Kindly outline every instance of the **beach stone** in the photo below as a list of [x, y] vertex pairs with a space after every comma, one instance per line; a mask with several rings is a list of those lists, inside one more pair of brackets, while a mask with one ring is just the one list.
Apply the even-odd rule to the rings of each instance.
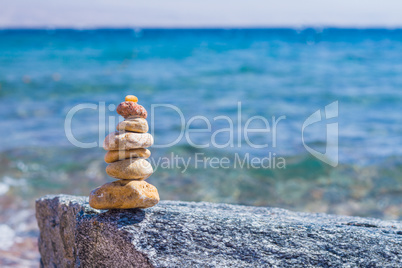
[[121, 122], [117, 125], [116, 129], [119, 131], [128, 131], [144, 133], [148, 132], [149, 129], [148, 124], [146, 119], [138, 117], [139, 118], [131, 118]]
[[398, 221], [386, 221], [375, 219], [323, 214], [294, 212], [278, 208], [243, 206], [201, 202], [161, 201], [155, 206], [147, 209], [115, 210], [104, 211], [91, 208], [88, 203], [88, 198], [73, 196], [59, 195], [40, 198], [36, 203], [36, 215], [40, 229], [39, 248], [43, 267], [241, 267], [400, 267], [402, 262], [402, 223]]
[[131, 116], [136, 116], [141, 117], [145, 119], [147, 118], [147, 112], [145, 108], [135, 102], [129, 101], [124, 101], [119, 104], [116, 109], [117, 113], [125, 118], [127, 118]]
[[146, 148], [152, 146], [153, 142], [153, 136], [148, 133], [143, 133], [123, 132], [111, 132], [105, 139], [102, 147], [106, 150], [127, 150], [141, 148]]
[[105, 155], [104, 159], [106, 163], [112, 163], [120, 160], [136, 158], [141, 158], [146, 159], [150, 157], [151, 153], [148, 149], [143, 148], [139, 148], [139, 149], [126, 150], [108, 151]]
[[153, 170], [152, 165], [147, 161], [138, 157], [137, 159], [128, 159], [115, 162], [109, 164], [106, 168], [106, 173], [110, 176], [114, 178], [125, 180], [131, 180], [135, 179], [140, 180], [144, 180], [153, 174]]
[[125, 97], [125, 101], [127, 101], [138, 102], [138, 98], [136, 96], [132, 95], [128, 95]]
[[159, 201], [159, 196], [156, 187], [144, 181], [137, 181], [120, 180], [108, 183], [107, 183], [95, 189], [90, 193], [89, 204], [92, 208], [99, 209], [120, 209], [143, 208], [148, 208], [156, 205]]

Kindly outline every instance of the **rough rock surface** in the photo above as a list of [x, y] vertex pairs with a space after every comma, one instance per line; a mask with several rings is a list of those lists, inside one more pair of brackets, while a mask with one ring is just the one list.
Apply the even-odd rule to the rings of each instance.
[[189, 267], [262, 267], [276, 266], [281, 267], [307, 267], [311, 266], [328, 267], [400, 267], [402, 260], [402, 223], [361, 218], [321, 214], [295, 213], [283, 209], [229, 205], [225, 204], [198, 203], [163, 201], [153, 208], [145, 209], [99, 211], [89, 207], [87, 198], [62, 195], [58, 196], [45, 196], [36, 202], [36, 214], [40, 230], [39, 248], [42, 258], [42, 265], [46, 267]]

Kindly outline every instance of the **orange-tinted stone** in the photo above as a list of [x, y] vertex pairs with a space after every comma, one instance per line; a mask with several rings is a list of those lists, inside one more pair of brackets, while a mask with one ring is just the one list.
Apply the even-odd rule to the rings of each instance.
[[136, 96], [132, 95], [128, 95], [125, 97], [125, 101], [127, 101], [138, 102], [138, 98]]

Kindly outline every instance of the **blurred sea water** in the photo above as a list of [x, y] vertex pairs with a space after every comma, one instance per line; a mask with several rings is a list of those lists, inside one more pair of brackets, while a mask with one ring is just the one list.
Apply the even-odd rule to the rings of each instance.
[[[268, 143], [270, 148], [256, 149], [247, 145], [243, 137], [239, 137], [243, 146], [198, 149], [191, 146], [185, 138], [172, 147], [161, 149], [150, 147], [153, 161], [174, 154], [189, 158], [198, 152], [210, 157], [231, 157], [235, 154], [263, 157], [272, 152], [286, 159], [286, 169], [201, 169], [191, 165], [184, 173], [179, 169], [159, 169], [147, 180], [158, 188], [161, 199], [222, 202], [252, 205], [285, 207], [294, 210], [396, 219], [402, 219], [402, 30], [370, 29], [272, 29], [204, 30], [109, 29], [105, 30], [0, 30], [0, 208], [0, 230], [12, 230], [0, 235], [0, 241], [14, 241], [3, 246], [1, 264], [14, 263], [16, 255], [30, 263], [37, 233], [33, 210], [35, 199], [43, 195], [60, 193], [88, 195], [91, 189], [111, 180], [105, 173], [104, 150], [99, 147], [84, 149], [73, 146], [66, 137], [64, 123], [69, 110], [79, 104], [105, 102], [106, 121], [117, 113], [106, 108], [120, 103], [126, 94], [134, 94], [148, 111], [149, 121], [154, 120], [155, 141], [160, 144], [174, 140], [180, 131], [180, 118], [174, 112], [161, 109], [152, 115], [151, 104], [170, 104], [180, 108], [187, 122], [193, 116], [201, 115], [211, 120], [213, 131], [228, 127], [224, 120], [212, 120], [217, 116], [227, 116], [242, 126], [252, 116], [272, 117], [287, 116], [278, 125], [277, 147], [273, 148], [271, 139], [262, 132], [251, 137], [255, 143]], [[339, 102], [339, 116], [335, 120], [339, 125], [339, 166], [332, 167], [311, 156], [304, 148], [301, 139], [301, 129], [304, 122], [312, 113], [335, 101]], [[99, 111], [86, 109], [76, 113], [71, 128], [77, 139], [84, 142], [99, 141]], [[307, 143], [318, 151], [325, 152], [325, 124], [324, 120], [305, 133]], [[211, 133], [200, 133], [191, 138], [199, 144], [210, 141]], [[242, 108], [242, 122], [237, 122], [238, 101]], [[224, 134], [216, 137], [222, 145], [230, 138]], [[193, 125], [202, 128], [206, 125]]]

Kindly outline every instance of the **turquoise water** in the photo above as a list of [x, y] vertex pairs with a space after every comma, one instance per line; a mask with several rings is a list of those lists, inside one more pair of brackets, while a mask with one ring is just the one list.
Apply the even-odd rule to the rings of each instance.
[[[105, 107], [105, 123], [114, 126], [112, 119], [119, 120], [112, 105], [120, 103], [127, 94], [136, 94], [149, 113], [149, 121], [156, 121], [151, 127], [157, 144], [164, 144], [176, 139], [180, 133], [180, 117], [170, 109], [151, 110], [151, 104], [171, 104], [181, 110], [187, 123], [193, 116], [203, 116], [212, 122], [211, 131], [229, 127], [225, 120], [213, 120], [217, 115], [232, 118], [235, 129], [233, 147], [194, 148], [184, 136], [175, 146], [164, 148], [151, 147], [153, 164], [174, 154], [185, 159], [192, 159], [188, 167], [158, 168], [148, 181], [158, 187], [161, 199], [220, 202], [289, 208], [293, 210], [398, 219], [402, 219], [402, 30], [311, 29], [199, 30], [127, 30], [0, 30], [0, 205], [1, 251], [0, 265], [16, 264], [15, 257], [28, 261], [25, 265], [37, 266], [36, 238], [38, 233], [34, 216], [34, 200], [42, 195], [59, 193], [88, 195], [91, 189], [111, 180], [105, 173], [104, 150], [98, 147], [85, 149], [76, 147], [67, 139], [64, 126], [66, 115], [76, 105], [87, 103]], [[302, 144], [301, 133], [303, 123], [310, 115], [337, 100], [339, 107], [338, 117], [328, 120], [339, 124], [339, 164], [335, 168], [311, 156]], [[209, 157], [228, 158], [233, 164], [237, 155], [263, 158], [273, 154], [286, 160], [286, 168], [199, 168], [193, 161], [196, 153]], [[99, 128], [99, 110], [84, 109], [75, 115], [72, 122], [72, 133], [81, 142], [92, 142], [109, 133], [108, 129]], [[262, 116], [272, 122], [272, 116], [287, 118], [279, 122], [275, 149], [272, 133], [255, 133], [250, 135], [252, 142], [258, 144], [268, 143], [268, 148], [258, 149], [248, 145], [244, 136], [237, 135], [237, 126], [244, 127], [248, 119], [254, 116]], [[327, 121], [322, 121], [305, 130], [306, 145], [325, 154]], [[190, 138], [199, 145], [211, 142], [212, 133], [197, 133]], [[215, 136], [218, 144], [224, 144], [232, 137], [226, 132]], [[195, 120], [193, 128], [205, 128], [205, 123]], [[237, 115], [239, 102], [241, 102], [242, 118], [239, 122]]]
[[[269, 149], [256, 149], [246, 145], [244, 137], [234, 137], [236, 145], [239, 138], [243, 146], [237, 147], [195, 149], [184, 138], [176, 145], [165, 149], [151, 148], [154, 160], [173, 153], [189, 158], [198, 152], [210, 156], [233, 158], [235, 154], [263, 157], [272, 152], [286, 159], [286, 169], [200, 169], [191, 164], [184, 174], [178, 169], [160, 169], [148, 180], [158, 187], [162, 199], [200, 200], [255, 205], [278, 206], [297, 210], [325, 212], [397, 219], [401, 219], [402, 189], [401, 165], [402, 145], [402, 30], [307, 29], [203, 30], [0, 30], [0, 138], [1, 142], [0, 199], [3, 213], [23, 208], [32, 208], [34, 199], [46, 193], [63, 193], [87, 195], [92, 188], [111, 180], [105, 175], [102, 148], [78, 149], [65, 138], [64, 121], [69, 110], [79, 103], [117, 105], [128, 94], [135, 94], [154, 119], [155, 141], [160, 144], [174, 140], [180, 129], [180, 118], [172, 112], [151, 113], [151, 104], [165, 103], [174, 105], [182, 111], [187, 122], [192, 116], [201, 115], [212, 120], [212, 130], [228, 127], [224, 121], [213, 121], [216, 116], [229, 116], [237, 125], [237, 105], [240, 100], [242, 107], [242, 126], [251, 116], [273, 117], [286, 116], [286, 120], [280, 122], [276, 148], [272, 148], [272, 139], [260, 133], [252, 136], [255, 143], [269, 143]], [[339, 116], [332, 121], [339, 122], [339, 166], [334, 168], [311, 156], [303, 146], [301, 139], [302, 123], [315, 111], [335, 101], [339, 102]], [[74, 135], [81, 141], [98, 141], [99, 111], [87, 109], [75, 114], [72, 127]], [[317, 124], [306, 133], [307, 144], [321, 152], [325, 151], [325, 122]], [[211, 133], [193, 135], [193, 140], [200, 144], [210, 141]], [[216, 137], [222, 145], [229, 137], [226, 133]], [[106, 120], [117, 113], [106, 109]]]

